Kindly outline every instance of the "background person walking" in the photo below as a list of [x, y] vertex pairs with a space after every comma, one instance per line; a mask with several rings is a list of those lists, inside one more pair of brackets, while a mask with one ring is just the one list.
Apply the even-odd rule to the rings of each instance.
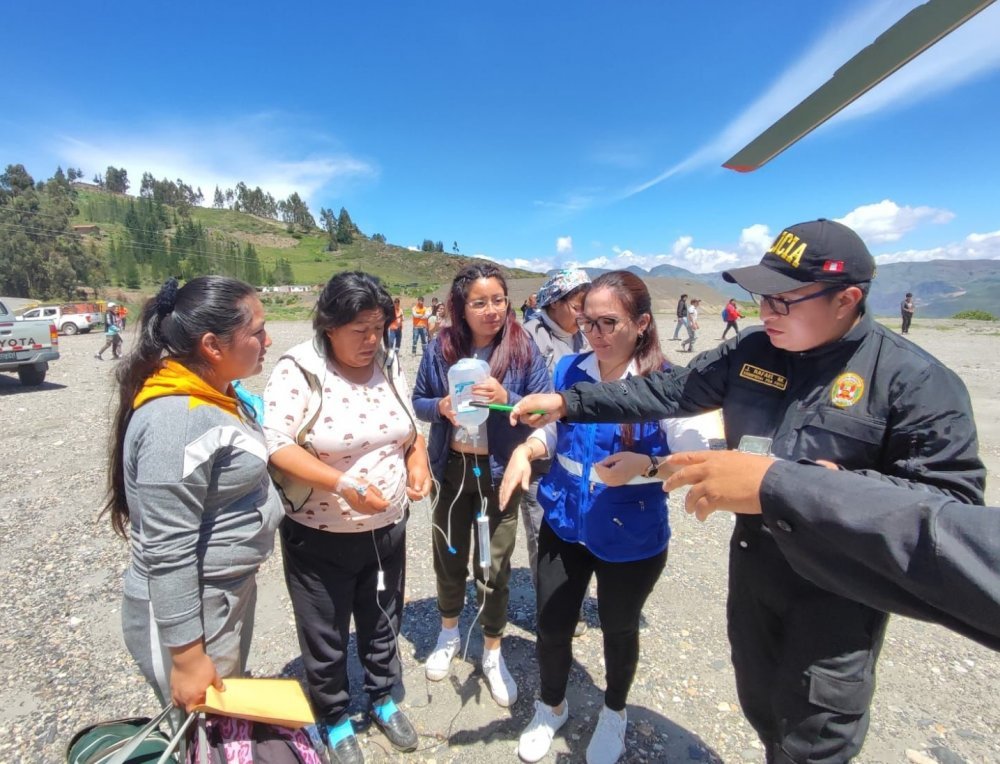
[[423, 296], [419, 296], [416, 303], [411, 309], [412, 325], [412, 355], [416, 355], [416, 351], [418, 340], [421, 342], [421, 352], [423, 353], [426, 349], [428, 341], [428, 321], [430, 314], [430, 308], [425, 306]]
[[394, 316], [388, 327], [388, 350], [390, 354], [394, 356], [398, 354], [401, 344], [403, 320], [403, 312], [400, 303], [400, 298], [393, 298], [393, 312]]
[[701, 301], [697, 298], [692, 298], [687, 308], [687, 316], [686, 320], [687, 338], [681, 344], [681, 350], [685, 352], [693, 352], [695, 342], [697, 338], [697, 332], [700, 328], [698, 321], [699, 306]]
[[739, 330], [737, 320], [744, 317], [740, 312], [735, 299], [730, 299], [724, 309], [724, 319], [726, 323], [721, 339], [724, 340], [731, 327], [738, 336]]
[[680, 332], [682, 328], [686, 328], [688, 311], [687, 301], [688, 295], [683, 293], [679, 299], [676, 308], [676, 322], [672, 341], [678, 341]]
[[109, 312], [109, 316], [106, 320], [105, 336], [106, 340], [105, 343], [95, 355], [98, 360], [103, 360], [103, 353], [111, 347], [113, 358], [118, 359], [121, 357], [121, 350], [123, 342], [121, 335], [121, 329], [117, 316], [112, 316]]
[[908, 334], [909, 330], [915, 310], [915, 304], [912, 293], [908, 292], [901, 303], [901, 317], [902, 321], [901, 334]]

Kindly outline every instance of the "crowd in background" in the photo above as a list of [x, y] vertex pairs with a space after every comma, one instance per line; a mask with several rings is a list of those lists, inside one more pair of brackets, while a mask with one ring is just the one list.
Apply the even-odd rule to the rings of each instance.
[[[407, 549], [407, 524], [411, 502], [431, 499], [431, 544], [441, 630], [423, 668], [428, 681], [444, 680], [463, 645], [458, 626], [471, 566], [482, 645], [481, 674], [491, 697], [502, 708], [518, 702], [518, 685], [503, 656], [512, 557], [521, 515], [535, 590], [539, 697], [516, 750], [522, 761], [540, 761], [569, 715], [566, 690], [583, 599], [596, 576], [606, 688], [586, 754], [588, 764], [614, 764], [625, 752], [628, 694], [640, 662], [639, 625], [643, 606], [666, 566], [671, 529], [663, 484], [671, 453], [743, 446], [736, 434], [774, 431], [783, 416], [786, 354], [826, 383], [819, 367], [886, 334], [863, 311], [875, 263], [857, 235], [839, 224], [819, 221], [794, 227], [795, 240], [839, 241], [837, 268], [804, 258], [806, 275], [789, 274], [778, 241], [760, 264], [725, 274], [760, 297], [766, 331], [740, 333], [736, 300], [723, 308], [724, 343], [676, 369], [664, 357], [648, 287], [628, 270], [605, 273], [593, 281], [581, 270], [556, 271], [522, 304], [519, 322], [500, 267], [474, 263], [458, 271], [443, 301], [419, 297], [408, 311], [369, 273], [347, 272], [333, 275], [316, 302], [311, 339], [283, 351], [259, 399], [237, 383], [260, 372], [269, 345], [263, 306], [252, 287], [227, 277], [169, 280], [143, 308], [135, 347], [117, 369], [119, 396], [109, 456], [109, 511], [114, 528], [131, 543], [122, 614], [127, 647], [160, 700], [184, 709], [196, 706], [208, 687], [244, 674], [253, 632], [257, 571], [279, 537], [308, 693], [331, 762], [353, 764], [365, 760], [349, 715], [348, 644], [353, 619], [371, 720], [398, 751], [415, 751], [420, 737], [394, 694], [402, 682], [398, 638], [403, 611]], [[867, 683], [881, 643], [885, 615], [818, 591], [785, 566], [756, 526], [740, 525], [732, 565], [740, 598], [729, 615], [744, 626], [730, 635], [741, 703], [772, 756], [781, 761], [844, 761], [861, 748], [871, 694], [859, 691], [836, 706], [821, 691], [844, 678], [823, 661], [854, 645]], [[940, 376], [936, 394], [950, 398], [953, 470], [933, 461], [938, 481], [960, 500], [982, 502], [982, 480], [965, 388], [931, 359], [920, 370]], [[896, 458], [824, 430], [786, 454], [890, 472]], [[701, 300], [681, 295], [672, 339], [694, 354]], [[794, 644], [772, 642], [783, 615], [768, 609], [767, 588], [792, 611], [807, 610]], [[810, 697], [760, 674], [764, 653], [776, 677], [787, 660], [814, 678]], [[479, 410], [462, 403], [451, 372], [470, 359], [481, 372], [470, 388]], [[845, 410], [862, 399], [857, 382], [844, 373], [835, 384], [831, 405]], [[419, 368], [411, 384], [397, 362], [407, 318]], [[916, 453], [903, 416], [885, 448], [908, 440], [912, 462], [941, 447], [927, 435]], [[107, 345], [118, 357], [124, 318], [109, 304]], [[913, 364], [908, 346], [891, 357], [865, 357], [870, 367]], [[823, 612], [827, 622], [822, 636], [813, 627]], [[416, 420], [430, 424], [426, 441]]]

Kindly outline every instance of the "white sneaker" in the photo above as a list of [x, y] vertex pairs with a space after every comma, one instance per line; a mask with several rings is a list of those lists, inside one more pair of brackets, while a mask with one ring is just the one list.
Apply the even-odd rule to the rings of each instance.
[[604, 705], [600, 713], [597, 724], [586, 752], [586, 764], [615, 764], [625, 751], [625, 739], [627, 723], [627, 712], [623, 710], [624, 717]]
[[518, 755], [523, 761], [531, 763], [540, 761], [548, 752], [555, 734], [566, 722], [568, 718], [568, 703], [564, 698], [563, 705], [563, 711], [561, 715], [557, 715], [553, 708], [539, 701], [535, 700], [535, 712], [529, 724], [521, 734], [517, 750]]
[[508, 671], [500, 649], [492, 650], [485, 650], [482, 662], [482, 669], [492, 696], [496, 703], [502, 707], [509, 707], [517, 701], [518, 691], [515, 681]]
[[439, 681], [447, 677], [450, 671], [450, 663], [459, 652], [461, 645], [461, 638], [457, 629], [449, 630], [441, 630], [435, 647], [429, 656], [425, 664], [425, 673], [428, 680]]

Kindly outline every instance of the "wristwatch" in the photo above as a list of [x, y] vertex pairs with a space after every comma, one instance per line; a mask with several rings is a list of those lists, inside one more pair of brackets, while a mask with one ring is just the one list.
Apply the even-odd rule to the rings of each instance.
[[650, 464], [642, 475], [646, 478], [654, 478], [662, 465], [656, 458], [649, 454]]

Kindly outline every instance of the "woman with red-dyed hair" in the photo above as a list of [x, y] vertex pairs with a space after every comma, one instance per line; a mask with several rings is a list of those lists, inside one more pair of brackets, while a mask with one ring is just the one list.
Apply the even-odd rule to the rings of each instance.
[[[419, 419], [430, 422], [429, 454], [433, 474], [440, 487], [435, 496], [433, 554], [442, 630], [424, 669], [429, 680], [445, 679], [461, 644], [457, 622], [465, 601], [471, 538], [475, 538], [476, 517], [484, 507], [489, 520], [491, 565], [487, 575], [474, 564], [481, 623], [485, 640], [482, 666], [492, 697], [500, 706], [511, 706], [517, 699], [517, 685], [506, 668], [501, 652], [501, 638], [507, 622], [509, 566], [516, 539], [518, 494], [505, 507], [499, 504], [497, 491], [511, 453], [532, 431], [526, 426], [511, 427], [505, 413], [491, 411], [487, 420], [473, 432], [459, 426], [449, 395], [447, 370], [462, 358], [478, 358], [489, 364], [491, 376], [471, 389], [477, 400], [512, 405], [525, 395], [553, 389], [544, 360], [511, 309], [505, 278], [496, 264], [478, 263], [464, 267], [455, 277], [447, 301], [451, 324], [443, 328], [424, 354], [413, 390], [414, 409]], [[480, 556], [476, 537], [476, 559]]]

